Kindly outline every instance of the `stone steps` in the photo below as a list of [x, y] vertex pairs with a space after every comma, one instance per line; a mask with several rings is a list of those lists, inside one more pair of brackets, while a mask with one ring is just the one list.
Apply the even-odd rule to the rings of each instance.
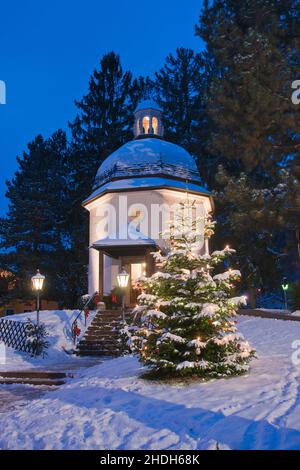
[[59, 386], [65, 384], [65, 379], [69, 376], [62, 372], [36, 371], [8, 371], [6, 372], [0, 372], [0, 384], [4, 384], [9, 385], [19, 384], [41, 386]]
[[117, 343], [119, 339], [119, 335], [115, 336], [110, 335], [108, 336], [98, 335], [100, 336], [91, 335], [93, 336], [89, 336], [83, 337], [81, 341], [80, 340], [80, 344], [90, 343], [101, 342], [111, 342]]
[[94, 331], [96, 332], [101, 331], [109, 333], [110, 332], [119, 331], [122, 327], [123, 323], [121, 322], [114, 322], [114, 323], [98, 325], [92, 325], [89, 327], [88, 328], [89, 331]]
[[120, 328], [119, 326], [113, 327], [105, 327], [101, 328], [100, 326], [98, 327], [89, 327], [85, 334], [85, 335], [89, 334], [90, 335], [94, 335], [98, 336], [100, 332], [101, 333], [104, 335], [109, 335], [113, 334], [114, 335], [118, 335]]
[[20, 379], [22, 378], [16, 379], [12, 378], [2, 379], [0, 377], [0, 385], [17, 385], [15, 384], [22, 385], [20, 384], [24, 385], [45, 386], [60, 386], [64, 384], [66, 383], [62, 380], [57, 380], [37, 379]]
[[77, 350], [75, 353], [76, 355], [81, 356], [105, 356], [118, 357], [122, 354], [119, 351], [115, 352], [107, 350], [99, 350], [101, 349], [94, 350], [90, 350], [86, 349], [88, 350]]
[[17, 378], [21, 377], [28, 378], [41, 378], [54, 379], [58, 379], [65, 378], [66, 374], [63, 372], [51, 372], [45, 371], [32, 370], [28, 371], [6, 371], [0, 372], [0, 377], [3, 378]]
[[119, 350], [121, 347], [121, 343], [112, 343], [104, 342], [98, 341], [100, 342], [95, 342], [81, 343], [79, 344], [77, 349], [80, 350], [95, 349], [93, 350], [100, 349], [104, 349], [109, 350], [107, 349], [114, 350]]
[[112, 350], [116, 349], [120, 349], [120, 344], [119, 342], [117, 343], [101, 341], [96, 341], [98, 342], [91, 342], [81, 343], [79, 344], [77, 349], [81, 350], [90, 349], [112, 349]]
[[119, 342], [120, 337], [118, 336], [114, 338], [110, 337], [100, 337], [84, 338], [81, 340], [78, 346], [78, 347], [82, 346], [91, 345], [102, 345], [104, 344], [108, 346], [110, 345], [112, 346], [116, 346], [120, 344], [120, 340]]
[[123, 317], [119, 310], [106, 310], [104, 311], [98, 311], [85, 333], [83, 337], [77, 346], [76, 350], [76, 354], [82, 356], [120, 356], [122, 353], [122, 346], [120, 342], [120, 335], [119, 331], [122, 327]]

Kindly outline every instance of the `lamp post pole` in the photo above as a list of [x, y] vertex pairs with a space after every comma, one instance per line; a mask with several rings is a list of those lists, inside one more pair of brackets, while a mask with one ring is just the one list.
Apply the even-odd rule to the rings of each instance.
[[125, 293], [127, 285], [128, 285], [129, 275], [124, 268], [123, 268], [121, 272], [117, 275], [117, 278], [118, 284], [122, 291], [122, 311], [123, 323], [125, 323]]
[[122, 313], [123, 323], [125, 323], [125, 288], [123, 288], [122, 297]]
[[287, 296], [287, 292], [288, 291], [284, 290], [284, 296], [285, 306], [285, 310], [288, 310]]
[[37, 325], [39, 328], [40, 322], [40, 292], [38, 289], [37, 294], [37, 307], [36, 305], [37, 311]]
[[287, 293], [289, 286], [286, 280], [286, 277], [285, 279], [284, 277], [283, 282], [281, 286], [284, 294], [284, 298], [285, 310], [288, 310], [288, 304]]
[[37, 272], [31, 279], [33, 288], [36, 292], [36, 301], [37, 321], [37, 325], [39, 328], [40, 324], [40, 293], [43, 287], [45, 276], [42, 275], [38, 269]]

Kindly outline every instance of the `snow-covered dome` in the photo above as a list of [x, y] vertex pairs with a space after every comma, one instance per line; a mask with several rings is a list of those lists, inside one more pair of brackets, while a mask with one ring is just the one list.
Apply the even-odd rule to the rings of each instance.
[[146, 100], [139, 104], [135, 112], [134, 133], [135, 139], [125, 144], [106, 158], [99, 168], [96, 176], [92, 194], [84, 201], [84, 205], [107, 192], [123, 191], [141, 189], [141, 190], [162, 188], [173, 189], [180, 191], [189, 191], [210, 196], [209, 191], [201, 185], [201, 181], [195, 160], [185, 149], [162, 138], [163, 134], [162, 113], [157, 103], [151, 100]]
[[153, 137], [138, 139], [128, 142], [113, 153], [102, 163], [97, 173], [94, 188], [95, 189], [112, 180], [129, 178], [150, 176], [172, 178], [176, 179], [193, 181], [198, 183], [201, 181], [196, 164], [192, 156], [183, 148], [175, 144]]
[[153, 100], [149, 100], [140, 101], [135, 111], [135, 112], [140, 111], [146, 109], [150, 109], [155, 110], [162, 111], [159, 105]]

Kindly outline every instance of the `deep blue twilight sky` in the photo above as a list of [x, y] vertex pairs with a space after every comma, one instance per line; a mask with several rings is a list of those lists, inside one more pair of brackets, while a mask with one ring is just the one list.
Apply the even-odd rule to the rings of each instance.
[[202, 4], [202, 0], [52, 0], [11, 0], [7, 2], [1, 2], [0, 13], [1, 20], [0, 35], [0, 80], [6, 81], [7, 91], [7, 104], [0, 107], [0, 215], [4, 214], [7, 207], [5, 196], [5, 180], [11, 178], [17, 167], [15, 155], [21, 155], [28, 142], [40, 133], [47, 137], [58, 128], [66, 129], [68, 120], [72, 120], [75, 115], [74, 99], [80, 99], [87, 90], [89, 78], [104, 53], [113, 50], [120, 54], [123, 67], [132, 71], [134, 75], [151, 75], [163, 65], [166, 55], [180, 46], [201, 50], [202, 46], [200, 39], [194, 36], [194, 26], [198, 19]]

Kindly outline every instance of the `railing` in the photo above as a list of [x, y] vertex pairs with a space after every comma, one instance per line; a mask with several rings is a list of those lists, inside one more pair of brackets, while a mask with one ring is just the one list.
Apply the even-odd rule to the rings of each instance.
[[11, 347], [17, 350], [32, 354], [35, 354], [37, 346], [33, 343], [29, 341], [28, 329], [30, 322], [23, 322], [12, 320], [4, 319], [0, 319], [0, 339], [6, 346]]
[[[94, 302], [97, 296], [99, 295], [98, 292], [95, 292], [88, 300], [84, 305], [83, 307], [77, 315], [72, 324], [71, 329], [72, 336], [75, 346], [78, 335], [78, 320], [84, 311], [85, 312], [86, 312], [86, 310], [92, 302]], [[87, 317], [85, 313], [85, 325], [86, 327], [87, 325]]]
[[109, 170], [107, 170], [100, 175], [96, 175], [95, 183], [93, 187], [94, 190], [109, 181], [110, 179], [118, 177], [124, 177], [128, 176], [132, 177], [137, 176], [141, 174], [149, 176], [156, 176], [159, 174], [163, 174], [173, 176], [175, 175], [182, 178], [196, 181], [200, 184], [201, 180], [198, 173], [196, 170], [190, 169], [176, 165], [171, 163], [167, 164], [162, 161], [157, 161], [159, 162], [142, 165], [130, 167], [126, 166], [125, 170], [121, 164], [117, 163]]

